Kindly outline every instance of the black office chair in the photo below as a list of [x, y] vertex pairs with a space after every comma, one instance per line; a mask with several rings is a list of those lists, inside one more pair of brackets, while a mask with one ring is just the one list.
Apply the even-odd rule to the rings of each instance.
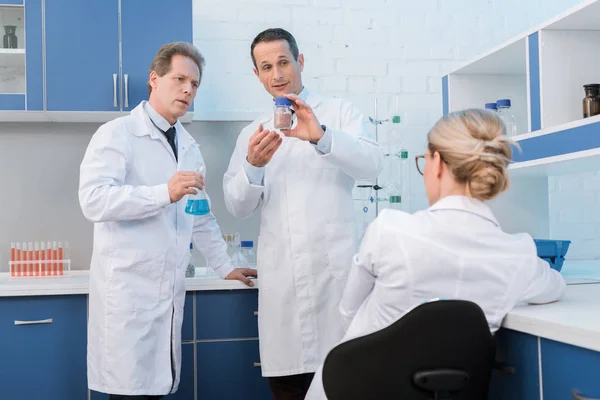
[[323, 384], [328, 400], [483, 400], [487, 399], [490, 379], [495, 355], [495, 343], [484, 314], [480, 307], [473, 302], [458, 300], [440, 300], [419, 305], [390, 326], [374, 333], [342, 343], [330, 351], [325, 360], [323, 368]]

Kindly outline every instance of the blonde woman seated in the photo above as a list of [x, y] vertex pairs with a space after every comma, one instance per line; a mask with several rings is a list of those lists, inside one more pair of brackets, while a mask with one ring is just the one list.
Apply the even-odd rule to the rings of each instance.
[[[485, 201], [495, 197], [509, 186], [508, 166], [511, 159], [510, 141], [505, 135], [505, 126], [498, 116], [485, 110], [471, 109], [447, 115], [437, 122], [429, 134], [426, 154], [417, 158], [417, 167], [423, 176], [430, 208], [411, 215], [400, 211], [384, 210], [369, 227], [354, 261], [339, 309], [349, 324], [343, 341], [372, 333], [391, 325], [412, 307], [433, 298], [463, 299], [477, 303], [485, 313], [491, 332], [498, 330], [504, 317], [518, 302], [545, 303], [556, 301], [562, 296], [566, 286], [561, 275], [538, 257], [533, 239], [528, 234], [509, 234], [504, 232]], [[322, 366], [317, 372], [306, 399], [325, 399], [321, 378]]]

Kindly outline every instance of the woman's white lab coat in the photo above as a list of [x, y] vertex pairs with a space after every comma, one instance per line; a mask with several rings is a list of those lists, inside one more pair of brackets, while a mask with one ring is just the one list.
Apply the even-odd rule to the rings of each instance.
[[[549, 264], [538, 257], [533, 239], [527, 234], [512, 235], [503, 232], [489, 207], [481, 201], [462, 196], [450, 196], [442, 199], [428, 209], [412, 215], [398, 211], [384, 210], [369, 227], [358, 254], [354, 258], [353, 265], [339, 310], [349, 325], [342, 341], [369, 334], [389, 326], [417, 304], [436, 298], [469, 300], [478, 304], [485, 313], [491, 331], [495, 332], [500, 326], [504, 317], [518, 302], [545, 303], [559, 300], [566, 286], [561, 274], [550, 268]], [[326, 399], [321, 382], [321, 366], [311, 386], [307, 400]]]
[[[195, 245], [210, 259], [218, 274], [224, 278], [232, 269], [220, 231], [213, 214], [195, 218], [185, 213], [186, 197], [171, 205], [167, 183], [178, 168], [178, 164], [164, 136], [153, 124], [141, 104], [128, 115], [103, 125], [93, 136], [80, 167], [79, 199], [84, 216], [94, 223], [94, 241], [90, 272], [88, 337], [88, 388], [104, 393], [134, 395], [163, 395], [177, 389], [180, 376], [182, 314], [185, 296], [184, 282], [192, 233]], [[180, 166], [187, 158], [202, 157], [195, 142], [178, 121], [176, 125]]]
[[261, 206], [261, 222], [257, 253], [259, 288], [259, 323], [260, 353], [263, 376], [281, 376], [315, 372], [329, 348], [341, 339], [343, 332], [338, 307], [350, 267], [352, 255], [356, 252], [354, 203], [351, 197], [356, 178], [375, 179], [382, 169], [383, 154], [378, 144], [368, 138], [368, 128], [361, 113], [346, 100], [325, 98], [305, 90], [300, 95], [313, 110], [320, 123], [325, 125], [332, 135], [331, 150], [328, 154], [321, 153], [313, 144], [294, 138], [286, 138], [264, 170], [264, 184], [251, 184], [243, 166], [246, 159], [249, 139], [260, 123], [266, 129], [273, 130], [272, 110], [242, 130], [223, 182], [226, 206], [234, 216], [246, 218]]

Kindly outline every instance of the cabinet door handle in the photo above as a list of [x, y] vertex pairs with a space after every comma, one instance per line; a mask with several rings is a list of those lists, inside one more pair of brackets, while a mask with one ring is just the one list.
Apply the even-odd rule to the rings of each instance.
[[118, 106], [117, 101], [117, 74], [113, 74], [113, 106], [116, 107]]
[[129, 107], [128, 100], [128, 74], [124, 74], [124, 78], [125, 94], [125, 101], [124, 105], [125, 107]]
[[254, 311], [254, 316], [258, 316], [258, 311]]
[[26, 325], [45, 324], [51, 324], [53, 321], [53, 319], [49, 318], [51, 319], [39, 320], [29, 321], [25, 321], [15, 320], [14, 323], [16, 325]]
[[598, 400], [598, 399], [587, 397], [585, 397], [582, 395], [576, 390], [572, 390], [572, 394], [574, 399], [577, 400]]
[[262, 364], [258, 362], [254, 362], [253, 365], [255, 367], [260, 367], [261, 365]]

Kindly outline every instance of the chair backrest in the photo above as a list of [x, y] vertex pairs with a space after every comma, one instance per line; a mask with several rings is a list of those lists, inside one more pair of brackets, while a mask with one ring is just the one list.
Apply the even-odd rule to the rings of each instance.
[[393, 399], [428, 400], [434, 398], [433, 394], [417, 386], [414, 379], [417, 372], [441, 369], [466, 372], [470, 378], [467, 384], [459, 393], [451, 393], [451, 400], [481, 400], [487, 398], [492, 367], [495, 355], [495, 343], [484, 314], [480, 307], [473, 302], [460, 300], [442, 300], [425, 303], [416, 307], [393, 324], [377, 332], [342, 343], [330, 351], [325, 360], [323, 370], [323, 384], [328, 400], [378, 400]]

